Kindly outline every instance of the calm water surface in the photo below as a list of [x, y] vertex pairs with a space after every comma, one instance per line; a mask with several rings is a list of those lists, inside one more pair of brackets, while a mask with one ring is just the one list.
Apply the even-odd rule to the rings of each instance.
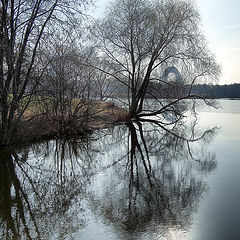
[[216, 110], [211, 110], [205, 107], [200, 109], [198, 125], [195, 129], [194, 134], [202, 135], [206, 129], [219, 128], [205, 133], [203, 138], [196, 142], [186, 142], [184, 139], [192, 134], [188, 123], [172, 130], [179, 138], [150, 123], [134, 123], [127, 126], [118, 126], [112, 129], [102, 130], [85, 139], [68, 141], [58, 140], [41, 143], [22, 149], [1, 149], [0, 157], [0, 239], [44, 239], [55, 240], [59, 239], [90, 240], [106, 240], [110, 239], [123, 240], [180, 240], [238, 240], [240, 235], [240, 100], [221, 100], [222, 109]]

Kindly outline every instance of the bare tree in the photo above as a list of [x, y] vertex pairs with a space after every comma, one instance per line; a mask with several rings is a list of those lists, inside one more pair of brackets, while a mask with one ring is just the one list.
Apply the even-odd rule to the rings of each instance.
[[39, 85], [37, 92], [39, 96], [36, 100], [41, 107], [38, 111], [40, 115], [43, 115], [51, 122], [54, 127], [54, 130], [60, 133], [71, 133], [84, 130], [95, 113], [96, 103], [92, 102], [92, 97], [90, 93], [91, 89], [91, 83], [93, 76], [93, 69], [91, 68], [83, 67], [82, 63], [85, 59], [84, 53], [79, 50], [76, 41], [64, 38], [57, 38], [59, 40], [53, 39], [53, 42], [48, 41], [48, 45], [52, 45], [44, 54], [43, 61], [49, 62], [42, 77], [42, 81]]
[[[184, 0], [155, 0], [151, 1], [137, 0], [116, 0], [109, 5], [105, 17], [95, 25], [93, 32], [98, 42], [99, 57], [103, 59], [109, 67], [110, 70], [101, 69], [102, 71], [115, 79], [115, 81], [123, 85], [128, 92], [129, 114], [129, 118], [172, 112], [177, 119], [182, 117], [182, 113], [179, 110], [179, 105], [187, 99], [195, 99], [200, 97], [192, 94], [192, 88], [195, 83], [203, 81], [209, 81], [216, 80], [220, 72], [220, 68], [206, 46], [206, 42], [199, 28], [200, 16], [192, 1]], [[145, 99], [150, 96], [159, 101], [159, 107], [154, 109], [144, 108]], [[171, 74], [174, 74], [172, 81], [168, 81]], [[173, 91], [174, 93], [166, 94], [166, 91]], [[169, 100], [169, 98], [174, 98], [174, 100]]]
[[[116, 91], [117, 86], [114, 83], [113, 78], [106, 73], [109, 69], [108, 66], [106, 66], [105, 62], [98, 61], [98, 63], [94, 65], [99, 67], [98, 68], [102, 70], [94, 69], [94, 74], [92, 86], [92, 91], [96, 98], [101, 100], [104, 101], [110, 98], [114, 97], [114, 94]], [[99, 59], [94, 59], [95, 61], [95, 62]]]
[[39, 55], [39, 49], [42, 39], [46, 37], [59, 28], [65, 28], [65, 32], [70, 27], [75, 27], [78, 23], [78, 18], [82, 18], [82, 8], [90, 1], [86, 0], [36, 0], [32, 1], [24, 0], [1, 0], [0, 5], [0, 91], [1, 129], [0, 127], [1, 144], [5, 144], [10, 142], [13, 135], [17, 128], [18, 123], [31, 100], [31, 95], [37, 85], [41, 75], [45, 69], [39, 69], [37, 62]]

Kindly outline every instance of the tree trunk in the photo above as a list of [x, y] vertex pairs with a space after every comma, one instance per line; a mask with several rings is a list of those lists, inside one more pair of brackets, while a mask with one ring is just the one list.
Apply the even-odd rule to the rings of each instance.
[[8, 119], [8, 109], [7, 102], [4, 104], [2, 101], [1, 107], [2, 111], [1, 112], [1, 118], [2, 118], [0, 134], [0, 145], [8, 145], [11, 141], [11, 137], [12, 133], [9, 128]]

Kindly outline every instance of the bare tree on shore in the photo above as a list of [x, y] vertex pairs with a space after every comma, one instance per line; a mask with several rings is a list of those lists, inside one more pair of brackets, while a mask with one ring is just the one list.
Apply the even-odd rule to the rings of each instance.
[[79, 49], [76, 41], [67, 39], [63, 37], [63, 39], [58, 38], [57, 41], [54, 37], [52, 42], [48, 41], [49, 49], [43, 53], [43, 61], [50, 62], [44, 72], [42, 80], [39, 85], [37, 93], [38, 97], [36, 100], [41, 106], [39, 110], [40, 114], [44, 115], [53, 126], [55, 130], [61, 132], [68, 131], [72, 133], [82, 130], [86, 127], [96, 111], [96, 104], [93, 99], [95, 97], [91, 95], [92, 88], [91, 83], [94, 76], [94, 69], [82, 65], [86, 57], [83, 52]]
[[[199, 27], [200, 21], [200, 17], [198, 12], [192, 1], [184, 0], [157, 0], [153, 1], [133, 0], [117, 0], [109, 4], [105, 17], [99, 20], [95, 25], [92, 32], [96, 39], [99, 58], [106, 62], [109, 68], [107, 72], [104, 68], [102, 71], [115, 79], [116, 83], [120, 84], [126, 88], [128, 92], [129, 112], [128, 118], [133, 118], [164, 113], [173, 113], [176, 119], [182, 118], [182, 113], [179, 109], [179, 104], [186, 105], [186, 99], [195, 99], [200, 97], [192, 93], [192, 88], [194, 84], [201, 82], [211, 82], [217, 80], [221, 69], [207, 47], [205, 39]], [[148, 108], [144, 108], [145, 99], [149, 96], [159, 101], [159, 107], [153, 110]], [[175, 78], [169, 81], [169, 74], [175, 74]], [[158, 86], [156, 90], [158, 94], [154, 94], [153, 86]], [[181, 76], [179, 79], [179, 74], [173, 69], [177, 69]], [[166, 91], [175, 92], [167, 95]], [[169, 99], [174, 97], [174, 101]]]
[[44, 66], [41, 70], [38, 65], [39, 51], [39, 47], [43, 39], [54, 33], [55, 30], [60, 28], [65, 30], [66, 35], [68, 30], [77, 26], [82, 17], [82, 11], [90, 1], [86, 0], [67, 0], [36, 0], [32, 1], [24, 0], [2, 0], [0, 3], [0, 99], [1, 121], [0, 133], [1, 139], [1, 144], [6, 144], [10, 142], [12, 137], [18, 128], [18, 124], [30, 101], [33, 93], [44, 71]]

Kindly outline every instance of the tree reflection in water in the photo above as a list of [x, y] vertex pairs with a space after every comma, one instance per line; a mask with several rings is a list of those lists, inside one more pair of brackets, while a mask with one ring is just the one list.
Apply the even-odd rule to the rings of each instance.
[[[205, 132], [199, 137], [195, 137], [194, 126], [189, 130], [181, 128], [161, 129], [155, 121], [148, 121], [146, 122], [134, 122], [128, 123], [128, 133], [126, 134], [126, 129], [119, 127], [116, 131], [116, 141], [118, 145], [107, 151], [112, 153], [111, 159], [123, 159], [121, 155], [117, 150], [121, 145], [125, 145], [125, 149], [127, 161], [114, 161], [114, 167], [105, 173], [105, 178], [101, 195], [96, 197], [97, 193], [93, 192], [92, 197], [98, 200], [95, 204], [96, 208], [101, 210], [102, 215], [112, 223], [120, 223], [125, 233], [125, 239], [130, 233], [132, 239], [141, 239], [136, 236], [149, 234], [147, 239], [159, 239], [173, 229], [183, 232], [190, 227], [192, 214], [197, 208], [198, 202], [202, 194], [208, 189], [204, 181], [204, 175], [210, 172], [216, 168], [216, 164], [215, 155], [208, 150], [207, 146], [215, 133], [216, 129], [209, 130]], [[104, 141], [103, 146], [108, 145]], [[122, 130], [122, 134], [118, 133]]]
[[182, 128], [174, 127], [170, 129], [162, 129], [153, 119], [146, 122], [131, 122], [124, 126], [117, 126], [112, 130], [101, 131], [93, 135], [91, 140], [56, 140], [34, 145], [21, 151], [4, 149], [0, 151], [0, 170], [1, 174], [0, 191], [0, 239], [75, 239], [75, 233], [80, 232], [88, 220], [88, 214], [84, 212], [90, 210], [109, 224], [115, 225], [120, 238], [127, 239], [133, 235], [140, 236], [142, 232], [151, 235], [151, 239], [158, 238], [170, 232], [170, 229], [184, 230], [190, 227], [193, 213], [197, 209], [198, 201], [207, 188], [204, 179], [205, 175], [215, 169], [216, 165], [215, 156], [206, 148], [215, 131], [208, 131], [199, 138], [195, 138], [195, 132], [192, 127], [189, 131]]
[[85, 224], [83, 203], [83, 195], [91, 174], [92, 165], [91, 160], [91, 152], [88, 151], [88, 142], [82, 141], [79, 143], [75, 141], [65, 141], [57, 140], [35, 145], [18, 153], [12, 149], [1, 149], [0, 154], [0, 174], [1, 178], [0, 187], [0, 239], [51, 239], [64, 239], [72, 234]]

